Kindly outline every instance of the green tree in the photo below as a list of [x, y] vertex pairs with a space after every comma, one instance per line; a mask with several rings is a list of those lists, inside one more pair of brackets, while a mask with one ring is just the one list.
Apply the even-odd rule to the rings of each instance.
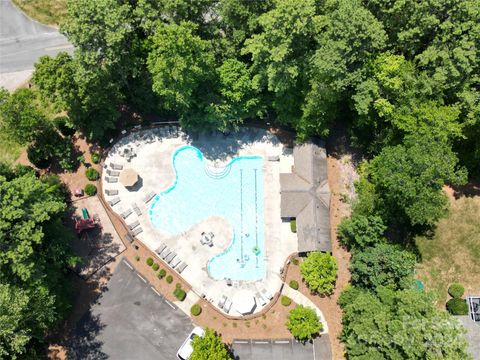
[[[179, 113], [184, 125], [189, 126], [192, 119], [188, 117], [193, 114], [205, 114], [205, 106], [212, 101], [211, 89], [215, 80], [214, 61], [209, 42], [194, 34], [198, 26], [190, 22], [182, 22], [178, 24], [159, 24], [156, 32], [151, 39], [152, 44], [147, 63], [153, 80], [153, 90], [160, 96], [164, 108]], [[204, 126], [209, 126], [208, 121]]]
[[384, 233], [385, 233], [387, 227], [385, 226], [381, 217], [376, 215], [365, 216], [360, 214], [355, 214], [350, 218], [344, 218], [338, 228], [337, 232], [340, 242], [349, 249], [356, 249], [361, 250], [369, 246], [372, 246], [385, 241]]
[[414, 254], [402, 249], [398, 246], [389, 244], [377, 244], [376, 246], [367, 248], [360, 252], [354, 252], [351, 261], [350, 270], [352, 274], [352, 284], [364, 288], [374, 290], [379, 286], [383, 286], [391, 288], [395, 290], [411, 287], [413, 280], [413, 274], [416, 263], [416, 258]]
[[447, 183], [462, 184], [466, 182], [466, 170], [458, 167], [458, 160], [448, 144], [435, 138], [429, 134], [418, 133], [414, 135], [406, 136], [404, 144], [384, 148], [381, 153], [371, 161], [368, 172], [368, 176], [384, 203], [384, 209], [390, 221], [399, 223], [403, 222], [408, 225], [433, 225], [444, 213], [448, 204], [446, 196], [442, 191], [442, 187]]
[[310, 252], [300, 266], [300, 271], [303, 278], [308, 285], [309, 289], [319, 294], [328, 294], [333, 292], [335, 286], [337, 270], [338, 269], [335, 257], [327, 253], [315, 252]]
[[[18, 168], [10, 171], [9, 177], [2, 176], [9, 171], [2, 171], [0, 178], [0, 304], [1, 312], [0, 353], [8, 353], [8, 358], [30, 358], [29, 352], [35, 344], [43, 344], [46, 330], [62, 317], [69, 308], [69, 284], [66, 278], [65, 267], [69, 264], [74, 264], [76, 260], [70, 253], [70, 243], [72, 236], [61, 222], [66, 209], [64, 192], [59, 189], [60, 184], [48, 178], [37, 178], [33, 172]], [[14, 342], [11, 335], [13, 332], [18, 335]]]
[[20, 89], [9, 95], [4, 92], [0, 98], [0, 129], [6, 133], [10, 137], [14, 140], [22, 144], [26, 144], [32, 141], [37, 135], [40, 130], [46, 126], [46, 119], [42, 112], [35, 106], [35, 95], [30, 89]]
[[235, 59], [228, 59], [218, 68], [219, 82], [219, 102], [211, 104], [210, 108], [213, 114], [218, 120], [218, 124], [217, 128], [222, 131], [239, 125], [246, 118], [261, 114], [259, 100], [251, 78], [250, 73], [245, 64]]
[[32, 81], [38, 88], [43, 100], [48, 102], [53, 105], [56, 111], [68, 110], [71, 102], [78, 90], [74, 78], [74, 69], [71, 56], [65, 52], [60, 52], [56, 57], [44, 56], [40, 57], [39, 61], [35, 65], [35, 69], [32, 77]]
[[287, 327], [295, 338], [301, 341], [305, 341], [310, 340], [323, 329], [322, 325], [314, 309], [302, 305], [298, 305], [290, 311], [288, 316]]
[[252, 68], [254, 75], [254, 81], [260, 90], [266, 90], [272, 94], [273, 98], [272, 105], [277, 114], [279, 121], [296, 126], [302, 114], [301, 109], [308, 86], [308, 71], [309, 59], [313, 52], [314, 36], [317, 30], [315, 0], [275, 0], [273, 9], [259, 16], [258, 21], [262, 30], [245, 41], [245, 46], [241, 53], [251, 55], [252, 59]]
[[384, 48], [386, 44], [386, 35], [382, 25], [359, 0], [334, 0], [325, 2], [324, 12], [319, 20], [319, 25], [315, 39], [318, 45], [310, 61], [310, 90], [303, 105], [304, 111], [300, 128], [303, 133], [327, 135], [331, 121], [337, 116], [342, 103], [356, 85], [363, 80], [364, 76], [363, 66], [371, 56]]
[[213, 330], [207, 328], [203, 337], [196, 336], [193, 340], [193, 351], [190, 357], [191, 360], [227, 360], [231, 359], [231, 358], [225, 345], [222, 341], [221, 337], [217, 336]]
[[465, 330], [457, 321], [447, 313], [439, 310], [433, 305], [433, 295], [415, 290], [408, 290], [396, 291], [384, 288], [379, 288], [377, 293], [352, 288], [343, 292], [338, 302], [343, 309], [342, 330], [340, 337], [346, 347], [346, 351], [348, 359], [460, 359], [471, 359], [466, 350], [467, 344], [463, 336]]

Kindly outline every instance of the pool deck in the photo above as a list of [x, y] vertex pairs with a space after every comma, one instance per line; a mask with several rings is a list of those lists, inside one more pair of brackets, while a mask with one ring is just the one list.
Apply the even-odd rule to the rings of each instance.
[[[103, 189], [118, 189], [118, 195], [104, 197], [107, 201], [117, 196], [121, 201], [111, 208], [119, 215], [136, 203], [142, 214], [138, 216], [134, 211], [124, 220], [128, 225], [138, 220], [143, 231], [135, 236], [153, 251], [163, 243], [170, 249], [176, 252], [178, 257], [188, 265], [181, 275], [199, 296], [203, 296], [215, 306], [224, 295], [231, 299], [239, 289], [249, 289], [253, 295], [264, 289], [273, 294], [279, 291], [282, 281], [280, 272], [287, 257], [291, 254], [297, 252], [297, 236], [291, 232], [289, 224], [282, 222], [280, 215], [280, 172], [289, 171], [294, 161], [290, 150], [284, 147], [276, 137], [264, 130], [256, 129], [244, 129], [237, 133], [226, 137], [221, 134], [203, 134], [192, 136], [186, 134], [173, 127], [169, 127], [168, 131], [164, 128], [137, 132], [126, 136], [113, 145], [106, 159], [103, 175]], [[160, 232], [150, 224], [148, 212], [151, 202], [145, 203], [144, 196], [152, 191], [157, 194], [171, 186], [175, 179], [175, 175], [172, 165], [172, 155], [180, 146], [189, 145], [197, 147], [204, 155], [208, 165], [223, 167], [236, 156], [258, 155], [263, 157], [265, 251], [266, 277], [259, 281], [234, 281], [230, 287], [225, 280], [217, 281], [209, 277], [207, 271], [207, 263], [213, 256], [222, 252], [230, 243], [232, 235], [232, 227], [227, 221], [219, 217], [211, 217], [195, 225], [180, 235], [172, 236]], [[140, 180], [134, 188], [129, 190], [119, 182], [109, 183], [105, 181], [106, 171], [110, 162], [123, 165], [123, 169], [132, 168], [139, 174]], [[201, 233], [205, 231], [215, 233], [213, 248], [200, 244]], [[136, 155], [128, 161], [124, 155], [124, 148], [131, 148]], [[239, 316], [234, 303], [229, 315]], [[254, 313], [258, 312], [263, 308], [258, 301]], [[279, 161], [269, 161], [276, 157]]]

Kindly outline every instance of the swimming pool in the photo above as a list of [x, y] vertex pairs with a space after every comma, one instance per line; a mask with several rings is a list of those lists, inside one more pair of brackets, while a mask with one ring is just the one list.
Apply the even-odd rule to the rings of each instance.
[[223, 252], [210, 259], [208, 263], [208, 272], [211, 277], [218, 280], [226, 279], [250, 281], [263, 279], [265, 275], [264, 247], [263, 178], [263, 159], [259, 156], [243, 156], [234, 158], [226, 167], [220, 168], [208, 167], [200, 149], [190, 146], [183, 146], [175, 151], [171, 159], [176, 173], [176, 179], [172, 186], [155, 197], [149, 212], [151, 223], [159, 230], [173, 235], [180, 234], [205, 219], [216, 215], [227, 220], [233, 228], [233, 237], [230, 246]]

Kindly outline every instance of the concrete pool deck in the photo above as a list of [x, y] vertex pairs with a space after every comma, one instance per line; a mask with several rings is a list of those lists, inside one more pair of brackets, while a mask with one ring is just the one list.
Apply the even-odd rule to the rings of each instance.
[[[223, 295], [231, 299], [239, 289], [248, 289], [254, 295], [264, 289], [273, 294], [279, 291], [282, 283], [281, 270], [287, 257], [291, 254], [297, 252], [297, 236], [291, 232], [289, 224], [282, 222], [280, 215], [280, 172], [289, 171], [293, 163], [293, 158], [290, 150], [284, 147], [276, 137], [265, 130], [255, 129], [244, 129], [230, 136], [219, 134], [188, 135], [174, 127], [141, 131], [126, 136], [113, 145], [106, 159], [102, 178], [104, 190], [118, 190], [118, 195], [112, 196], [103, 195], [107, 201], [118, 196], [121, 201], [111, 207], [119, 215], [135, 203], [141, 211], [141, 216], [133, 212], [124, 220], [129, 225], [138, 220], [143, 231], [135, 236], [153, 251], [163, 243], [170, 249], [176, 252], [178, 257], [188, 265], [181, 275], [192, 287], [193, 291], [206, 299], [216, 306]], [[258, 155], [263, 157], [265, 249], [266, 273], [265, 279], [258, 281], [235, 281], [229, 286], [225, 280], [217, 281], [209, 277], [206, 267], [209, 259], [223, 251], [231, 241], [232, 227], [223, 218], [211, 217], [193, 226], [187, 232], [174, 236], [162, 233], [151, 225], [148, 213], [151, 202], [145, 203], [144, 198], [150, 192], [157, 194], [170, 186], [176, 178], [172, 165], [172, 154], [180, 147], [186, 145], [196, 146], [203, 153], [209, 166], [218, 167], [225, 166], [233, 157]], [[130, 191], [118, 182], [110, 183], [105, 180], [110, 163], [122, 165], [123, 169], [132, 168], [138, 173], [140, 180]], [[213, 248], [201, 244], [199, 240], [203, 231], [215, 233]], [[229, 315], [239, 316], [234, 303]], [[259, 312], [263, 307], [258, 301], [254, 313]], [[125, 156], [127, 147], [134, 156]]]

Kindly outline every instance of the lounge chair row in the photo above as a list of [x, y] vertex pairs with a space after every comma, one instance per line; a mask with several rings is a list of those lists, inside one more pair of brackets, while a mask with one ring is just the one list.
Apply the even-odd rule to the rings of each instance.
[[255, 295], [255, 299], [256, 298], [258, 303], [262, 306], [266, 305], [273, 297], [273, 296], [267, 289], [263, 288], [259, 293], [258, 291]]
[[155, 253], [174, 269], [179, 273], [182, 273], [188, 265], [184, 262], [182, 262], [175, 252], [170, 250], [165, 244], [161, 244], [155, 251]]

